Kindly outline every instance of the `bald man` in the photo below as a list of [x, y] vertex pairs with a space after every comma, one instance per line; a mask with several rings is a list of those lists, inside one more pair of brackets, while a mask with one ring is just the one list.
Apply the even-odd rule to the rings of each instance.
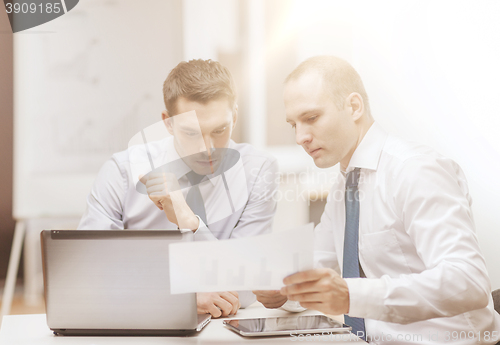
[[258, 300], [268, 307], [290, 307], [295, 300], [303, 307], [318, 310], [327, 314], [345, 314], [345, 322], [362, 338], [372, 343], [425, 344], [431, 343], [474, 344], [493, 344], [499, 341], [500, 315], [494, 311], [489, 278], [475, 233], [469, 193], [464, 173], [456, 163], [427, 147], [407, 142], [386, 133], [373, 119], [364, 87], [360, 77], [351, 65], [339, 58], [325, 56], [310, 58], [298, 66], [286, 79], [284, 95], [287, 122], [295, 129], [296, 141], [311, 156], [318, 167], [327, 168], [340, 163], [341, 172], [329, 195], [344, 195], [344, 198], [329, 198], [320, 222], [315, 230], [315, 256], [317, 268], [292, 275], [284, 279], [285, 287], [278, 293], [256, 291]]

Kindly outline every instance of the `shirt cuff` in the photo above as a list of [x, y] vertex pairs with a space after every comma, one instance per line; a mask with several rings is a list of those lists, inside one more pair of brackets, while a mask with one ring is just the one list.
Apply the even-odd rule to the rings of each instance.
[[202, 220], [199, 216], [195, 214], [195, 215], [198, 219], [199, 220], [199, 224], [198, 227], [194, 233], [195, 235], [198, 231], [198, 229], [199, 231], [201, 227], [206, 227], [206, 226]]
[[298, 301], [294, 301], [288, 300], [279, 308], [286, 311], [293, 312], [301, 312], [306, 310], [306, 308], [303, 308]]
[[348, 287], [349, 295], [349, 311], [347, 314], [352, 317], [376, 319], [380, 319], [380, 316], [385, 313], [384, 302], [383, 304], [386, 287], [386, 282], [382, 279], [352, 278], [345, 278]]
[[199, 216], [195, 215], [199, 220], [199, 224], [197, 230], [193, 232], [194, 231], [191, 229], [187, 229], [181, 228], [178, 226], [177, 225], [177, 229], [181, 231], [181, 233], [192, 232], [196, 234], [201, 227], [205, 225]]
[[207, 226], [197, 214], [196, 216], [199, 220], [199, 224], [198, 228], [194, 233], [194, 237], [195, 241], [210, 241], [217, 240], [217, 237], [214, 236]]

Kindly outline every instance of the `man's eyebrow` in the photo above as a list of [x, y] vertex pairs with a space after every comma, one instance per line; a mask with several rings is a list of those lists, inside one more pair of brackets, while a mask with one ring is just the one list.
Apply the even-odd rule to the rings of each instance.
[[199, 127], [193, 127], [186, 125], [181, 125], [179, 126], [181, 130], [188, 131], [194, 131], [198, 132], [200, 131]]
[[[315, 109], [307, 110], [301, 113], [298, 117], [298, 119], [302, 118], [309, 115], [317, 114], [322, 112], [324, 110], [321, 108], [317, 108]], [[286, 122], [290, 123], [294, 121], [286, 117]]]
[[307, 110], [300, 114], [298, 118], [306, 117], [306, 116], [310, 115], [314, 115], [322, 112], [324, 110], [321, 108], [317, 108], [315, 109]]

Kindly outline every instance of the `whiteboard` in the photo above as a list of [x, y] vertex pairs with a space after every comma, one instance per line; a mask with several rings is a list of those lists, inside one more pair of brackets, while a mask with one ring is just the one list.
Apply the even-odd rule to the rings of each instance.
[[165, 1], [145, 0], [140, 2], [132, 0], [84, 0], [64, 16], [40, 26], [14, 35], [14, 189], [13, 214], [16, 219], [42, 217], [80, 216], [85, 208], [86, 197], [101, 165], [114, 153], [126, 149], [129, 139], [144, 127], [159, 120], [164, 107], [162, 89], [163, 82], [169, 72], [183, 57], [182, 29], [182, 0]]

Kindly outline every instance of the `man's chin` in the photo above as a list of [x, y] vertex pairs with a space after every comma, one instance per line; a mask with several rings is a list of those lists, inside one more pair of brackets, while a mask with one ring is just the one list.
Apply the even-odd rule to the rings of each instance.
[[337, 162], [333, 162], [322, 159], [322, 157], [317, 157], [319, 158], [314, 159], [314, 164], [319, 168], [324, 169], [329, 168], [337, 164]]
[[219, 167], [220, 164], [217, 162], [196, 162], [191, 165], [191, 168], [196, 174], [201, 175], [210, 175], [216, 172]]

